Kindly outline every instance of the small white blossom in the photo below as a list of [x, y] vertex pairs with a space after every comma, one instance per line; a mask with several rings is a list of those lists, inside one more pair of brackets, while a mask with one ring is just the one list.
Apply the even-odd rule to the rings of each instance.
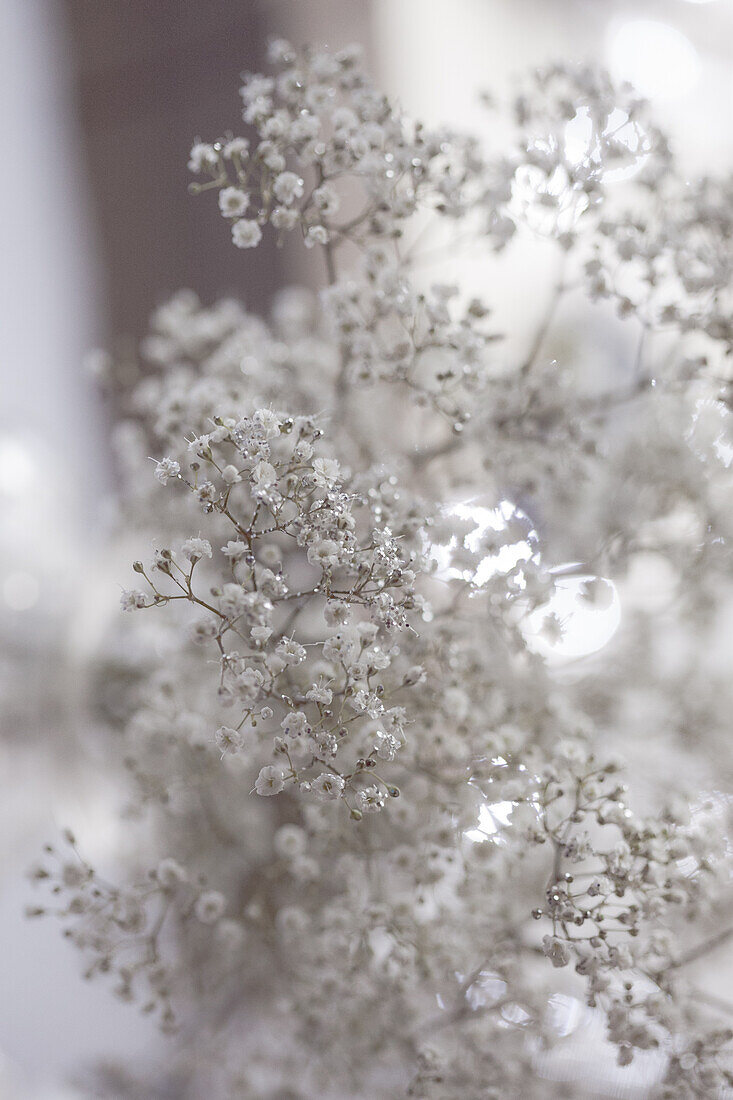
[[383, 760], [392, 761], [400, 747], [400, 743], [394, 735], [383, 730], [378, 730], [376, 736], [377, 755]]
[[193, 537], [184, 541], [181, 547], [181, 552], [186, 559], [193, 564], [204, 557], [212, 558], [212, 548], [208, 540], [198, 537]]
[[260, 771], [255, 784], [255, 790], [258, 795], [265, 796], [271, 796], [279, 793], [285, 788], [283, 768], [273, 765], [269, 765], [263, 767]]
[[274, 183], [274, 192], [279, 202], [289, 207], [297, 198], [302, 197], [304, 192], [304, 183], [295, 173], [287, 171], [278, 175]]
[[172, 858], [168, 857], [160, 861], [155, 872], [156, 878], [161, 887], [166, 890], [171, 890], [188, 881], [188, 874], [186, 870], [179, 862]]
[[288, 664], [298, 664], [304, 661], [307, 655], [305, 648], [300, 644], [290, 637], [282, 640], [278, 644], [276, 650], [277, 655]]
[[276, 483], [277, 479], [277, 473], [275, 469], [269, 462], [262, 460], [256, 464], [252, 471], [252, 480], [256, 490], [261, 490], [266, 489]]
[[291, 738], [303, 737], [310, 733], [311, 729], [305, 712], [292, 712], [285, 717], [281, 723], [281, 727], [287, 736]]
[[241, 730], [237, 730], [226, 726], [223, 726], [217, 729], [215, 736], [215, 741], [217, 746], [223, 755], [236, 753], [241, 750], [244, 745], [244, 737]]
[[314, 543], [308, 548], [307, 555], [308, 559], [311, 564], [324, 569], [331, 569], [339, 564], [341, 553], [341, 549], [337, 543], [328, 539]]
[[549, 958], [553, 966], [559, 968], [566, 967], [569, 963], [571, 958], [569, 949], [566, 943], [557, 937], [549, 935], [544, 935], [542, 945], [544, 954]]
[[218, 156], [213, 146], [209, 144], [200, 142], [193, 145], [191, 150], [188, 163], [189, 170], [194, 173], [200, 173], [204, 171], [217, 169], [218, 161]]
[[262, 238], [262, 231], [258, 223], [254, 220], [240, 219], [233, 224], [232, 229], [232, 240], [236, 247], [244, 249], [253, 248], [259, 244]]
[[195, 642], [202, 644], [217, 636], [219, 628], [217, 620], [213, 618], [199, 620], [192, 625], [191, 630], [191, 636]]
[[358, 809], [363, 813], [376, 813], [383, 809], [386, 801], [384, 794], [380, 788], [374, 785], [358, 790], [356, 797]]
[[304, 243], [307, 248], [311, 248], [317, 245], [324, 245], [328, 243], [330, 239], [328, 231], [324, 226], [320, 225], [308, 227], [304, 240]]
[[337, 799], [342, 796], [345, 786], [345, 782], [342, 776], [336, 774], [322, 773], [312, 781], [310, 788], [319, 802], [324, 802]]
[[121, 608], [125, 611], [129, 611], [135, 609], [140, 609], [148, 606], [148, 600], [144, 593], [139, 590], [131, 589], [127, 589], [122, 592], [120, 599]]
[[178, 462], [168, 457], [160, 460], [156, 465], [155, 472], [155, 476], [161, 484], [166, 485], [169, 479], [173, 477], [177, 477], [180, 472], [180, 466]]
[[306, 697], [312, 701], [322, 705], [327, 706], [332, 702], [333, 696], [331, 689], [321, 686], [314, 685], [306, 692]]
[[249, 149], [249, 143], [246, 138], [236, 137], [226, 143], [223, 149], [222, 154], [225, 159], [229, 160], [236, 156], [244, 159], [248, 155]]
[[313, 470], [317, 483], [323, 486], [330, 486], [340, 478], [340, 467], [338, 462], [333, 459], [319, 457], [314, 460], [313, 465]]
[[207, 891], [198, 897], [195, 907], [195, 914], [199, 921], [205, 924], [214, 924], [224, 912], [226, 902], [224, 896], [217, 891]]
[[265, 438], [269, 440], [275, 438], [280, 434], [282, 423], [280, 419], [272, 410], [265, 408], [260, 408], [255, 413], [253, 419], [257, 425], [261, 428]]
[[298, 224], [299, 218], [299, 213], [297, 209], [285, 207], [276, 207], [270, 216], [271, 225], [277, 230], [283, 230], [287, 231], [291, 230]]
[[246, 544], [238, 540], [229, 540], [221, 549], [222, 554], [234, 561], [238, 561], [248, 552], [248, 548]]
[[245, 192], [238, 188], [233, 187], [223, 188], [219, 195], [219, 205], [221, 213], [226, 217], [241, 217], [245, 212], [249, 205], [249, 197]]
[[242, 480], [241, 476], [235, 466], [230, 464], [226, 466], [222, 469], [222, 477], [228, 486], [238, 483]]
[[306, 834], [303, 829], [295, 825], [287, 824], [280, 827], [275, 834], [274, 841], [274, 848], [278, 855], [289, 860], [297, 859], [304, 854], [307, 846]]
[[337, 193], [331, 185], [324, 184], [314, 190], [311, 197], [312, 201], [320, 213], [328, 217], [336, 213], [339, 208], [339, 198]]

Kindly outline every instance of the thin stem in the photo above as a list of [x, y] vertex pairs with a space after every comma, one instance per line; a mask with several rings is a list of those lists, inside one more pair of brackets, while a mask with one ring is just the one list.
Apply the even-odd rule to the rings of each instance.
[[335, 261], [333, 251], [333, 245], [329, 242], [323, 246], [327, 275], [328, 285], [332, 286], [336, 283], [337, 275]]
[[700, 989], [692, 988], [689, 992], [691, 997], [695, 1000], [707, 1005], [727, 1014], [733, 1015], [733, 1002]]
[[555, 317], [558, 305], [566, 288], [563, 278], [564, 258], [560, 273], [551, 293], [545, 312], [536, 331], [526, 357], [520, 368], [520, 375], [525, 378], [533, 367], [538, 357]]
[[676, 969], [694, 962], [700, 958], [713, 951], [733, 937], [733, 924], [714, 936], [692, 948], [677, 959], [670, 963], [668, 969]]
[[435, 459], [451, 453], [456, 450], [464, 443], [464, 439], [458, 436], [453, 436], [441, 443], [433, 446], [415, 451], [411, 457], [411, 462], [414, 470], [418, 470], [427, 465]]

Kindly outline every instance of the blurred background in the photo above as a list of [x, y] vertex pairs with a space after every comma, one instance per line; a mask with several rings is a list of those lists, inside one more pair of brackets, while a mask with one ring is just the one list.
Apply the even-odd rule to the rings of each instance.
[[[529, 67], [556, 58], [600, 61], [649, 96], [689, 172], [727, 170], [733, 156], [733, 0], [261, 0], [0, 0], [0, 111], [7, 159], [0, 180], [0, 327], [3, 337], [0, 365], [0, 784], [0, 935], [5, 946], [0, 1017], [0, 1098], [72, 1098], [80, 1070], [95, 1058], [141, 1056], [158, 1042], [152, 1028], [98, 986], [79, 983], [80, 962], [52, 922], [25, 923], [22, 908], [31, 895], [24, 873], [42, 845], [67, 824], [78, 831], [92, 856], [124, 844], [114, 777], [105, 773], [103, 745], [96, 749], [84, 670], [117, 610], [120, 582], [127, 580], [133, 550], [104, 544], [114, 500], [114, 463], [108, 440], [114, 408], [100, 402], [84, 364], [89, 349], [144, 334], [150, 311], [179, 287], [193, 287], [206, 303], [222, 294], [242, 297], [252, 310], [264, 313], [274, 288], [310, 279], [306, 254], [264, 242], [254, 255], [233, 249], [214, 202], [188, 195], [187, 153], [195, 137], [212, 138], [239, 124], [239, 73], [262, 66], [268, 36], [339, 47], [357, 39], [365, 46], [376, 79], [410, 111], [427, 120], [483, 129], [489, 124], [475, 101], [481, 88], [501, 94]], [[503, 287], [489, 287], [508, 323], [545, 291], [549, 276], [541, 260]], [[624, 342], [619, 323], [610, 317], [602, 337]]]

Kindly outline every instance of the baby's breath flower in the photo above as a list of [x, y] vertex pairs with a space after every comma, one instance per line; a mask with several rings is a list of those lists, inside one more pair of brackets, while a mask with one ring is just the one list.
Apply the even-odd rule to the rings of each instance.
[[198, 142], [193, 145], [191, 150], [188, 165], [189, 170], [194, 173], [200, 173], [207, 171], [216, 170], [218, 163], [218, 156], [216, 151], [212, 145], [206, 143]]
[[241, 750], [245, 742], [244, 736], [241, 731], [226, 726], [222, 726], [217, 729], [215, 736], [216, 743], [222, 754], [235, 753]]
[[293, 712], [286, 716], [280, 724], [287, 737], [294, 738], [305, 736], [309, 733], [311, 728], [304, 712]]
[[569, 964], [571, 957], [570, 951], [566, 942], [556, 937], [545, 935], [543, 938], [543, 952], [550, 960], [553, 966], [559, 968], [565, 967]]
[[249, 143], [246, 138], [236, 137], [226, 143], [223, 149], [222, 154], [225, 159], [230, 160], [236, 156], [245, 159], [249, 150]]
[[234, 561], [240, 560], [248, 551], [247, 545], [239, 540], [229, 540], [221, 549], [222, 554]]
[[232, 239], [236, 247], [244, 249], [253, 248], [259, 244], [262, 238], [262, 232], [259, 224], [255, 221], [242, 218], [234, 222], [232, 226]]
[[122, 592], [120, 599], [121, 606], [124, 611], [129, 611], [135, 609], [139, 609], [148, 606], [148, 600], [144, 593], [139, 590], [133, 589], [127, 589]]
[[241, 217], [246, 211], [249, 205], [249, 196], [239, 188], [231, 187], [223, 189], [219, 194], [219, 205], [221, 213], [226, 217]]
[[170, 890], [174, 889], [188, 881], [188, 875], [184, 867], [173, 858], [168, 857], [161, 860], [156, 870], [156, 878], [162, 888], [166, 890]]
[[273, 765], [268, 765], [261, 769], [255, 784], [255, 789], [258, 795], [265, 796], [269, 796], [276, 795], [285, 788], [283, 768]]
[[313, 465], [314, 475], [318, 483], [324, 486], [330, 485], [339, 479], [340, 473], [340, 469], [339, 464], [336, 460], [318, 457], [314, 460]]
[[274, 182], [273, 188], [275, 195], [279, 202], [287, 206], [291, 205], [297, 198], [301, 198], [304, 193], [304, 182], [294, 172], [287, 171], [279, 174], [276, 178]]
[[341, 797], [345, 788], [345, 781], [340, 775], [336, 774], [322, 773], [313, 780], [310, 785], [310, 789], [318, 801], [323, 802], [337, 799]]
[[180, 466], [178, 462], [168, 457], [162, 459], [156, 464], [155, 477], [165, 486], [171, 477], [177, 477], [180, 472]]
[[305, 852], [307, 844], [306, 834], [300, 826], [286, 824], [280, 827], [275, 834], [274, 843], [275, 850], [279, 856], [291, 860], [302, 856]]
[[181, 547], [181, 552], [186, 559], [193, 564], [204, 557], [212, 558], [212, 549], [210, 544], [207, 540], [200, 537], [193, 537], [184, 541]]
[[200, 895], [195, 904], [195, 915], [201, 923], [208, 924], [212, 924], [216, 922], [223, 913], [226, 905], [225, 899], [223, 895], [217, 891], [206, 891]]
[[[381, 1095], [399, 1080], [413, 1097], [544, 1096], [561, 1063], [534, 1053], [552, 1044], [560, 967], [563, 993], [601, 1019], [623, 1067], [641, 1050], [655, 1097], [722, 1095], [733, 1074], [724, 1004], [704, 993], [705, 958], [731, 938], [725, 783], [731, 685], [719, 658], [730, 585], [730, 382], [733, 185], [726, 178], [689, 181], [638, 96], [590, 65], [563, 63], [538, 68], [491, 131], [500, 144], [415, 121], [372, 84], [356, 50], [298, 50], [280, 40], [270, 46], [275, 74], [244, 77], [241, 109], [247, 135], [192, 147], [193, 193], [214, 190], [237, 247], [255, 248], [268, 224], [315, 250], [322, 295], [286, 288], [266, 321], [229, 299], [207, 306], [188, 290], [156, 309], [140, 366], [106, 357], [102, 374], [126, 415], [118, 437], [124, 532], [154, 528], [152, 567], [134, 561], [140, 588], [122, 592], [122, 607], [152, 610], [125, 623], [103, 665], [99, 712], [113, 719], [127, 773], [125, 830], [143, 827], [145, 853], [116, 885], [90, 865], [71, 833], [46, 848], [32, 880], [50, 896], [30, 913], [57, 913], [92, 975], [112, 975], [116, 994], [188, 1038], [170, 1069], [192, 1096], [283, 1094]], [[563, 271], [504, 346], [489, 284], [479, 298], [440, 274], [444, 255], [460, 272], [459, 246], [498, 256], [516, 233], [555, 249]], [[613, 305], [644, 337], [628, 355], [619, 331], [617, 372], [601, 371], [590, 339], [573, 354], [575, 310], [563, 307], [567, 289]], [[609, 1091], [587, 1035], [589, 1088]], [[267, 1045], [269, 1032], [288, 1038], [275, 1057]], [[681, 776], [703, 789], [688, 798]], [[608, 749], [623, 744], [628, 766]]]
[[328, 231], [323, 225], [315, 225], [308, 228], [304, 239], [305, 246], [309, 248], [319, 245], [324, 245], [328, 244], [330, 239]]
[[271, 409], [261, 408], [254, 413], [253, 420], [261, 430], [265, 439], [269, 440], [277, 437], [281, 431], [282, 423], [281, 419]]
[[362, 789], [357, 792], [357, 801], [358, 807], [362, 812], [371, 813], [379, 812], [385, 805], [385, 796], [378, 786], [374, 785]]
[[277, 473], [272, 464], [263, 460], [256, 464], [252, 472], [252, 480], [256, 490], [266, 489], [277, 481]]
[[222, 478], [228, 485], [232, 485], [241, 481], [242, 479], [235, 465], [230, 464], [222, 469]]

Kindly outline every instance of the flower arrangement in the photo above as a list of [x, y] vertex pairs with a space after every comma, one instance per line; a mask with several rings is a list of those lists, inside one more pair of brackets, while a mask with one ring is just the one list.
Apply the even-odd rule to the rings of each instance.
[[[284, 289], [267, 324], [230, 300], [205, 308], [187, 291], [156, 311], [118, 439], [125, 476], [125, 522], [155, 547], [133, 564], [136, 584], [121, 595], [130, 648], [151, 628], [161, 633], [158, 656], [127, 688], [123, 755], [139, 844], [124, 884], [108, 883], [68, 833], [33, 872], [52, 892], [33, 912], [56, 912], [88, 966], [172, 1033], [170, 1066], [144, 1085], [145, 1096], [524, 1098], [573, 1095], [572, 1073], [547, 1075], [542, 1059], [564, 1042], [552, 1005], [560, 994], [601, 1019], [624, 1074], [643, 1063], [649, 1097], [712, 1097], [733, 1086], [729, 1005], [688, 977], [732, 936], [728, 843], [730, 677], [712, 660], [723, 609], [731, 606], [730, 349], [730, 180], [686, 182], [643, 100], [590, 68], [557, 65], [537, 73], [508, 109], [514, 137], [496, 154], [483, 137], [427, 128], [407, 117], [369, 82], [357, 52], [296, 51], [280, 40], [270, 46], [274, 76], [248, 75], [241, 90], [246, 134], [192, 146], [193, 192], [215, 191], [235, 247], [254, 250], [265, 234], [300, 236], [325, 284], [320, 296]], [[498, 332], [490, 302], [424, 274], [462, 242], [499, 264], [526, 235], [553, 244], [561, 271], [546, 314], [514, 335]], [[600, 387], [572, 344], [560, 361], [546, 353], [570, 296], [615, 309], [639, 335], [631, 361]], [[562, 649], [577, 620], [602, 624], [621, 605], [621, 627], [605, 649], [569, 660]], [[666, 577], [671, 599], [654, 601], [650, 575]]]

